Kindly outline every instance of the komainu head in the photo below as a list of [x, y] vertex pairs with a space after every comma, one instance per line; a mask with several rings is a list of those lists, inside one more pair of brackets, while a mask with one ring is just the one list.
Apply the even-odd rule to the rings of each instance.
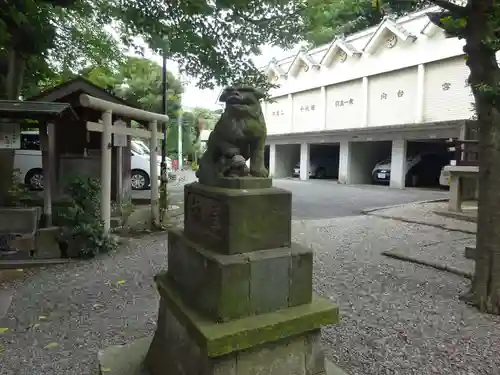
[[219, 101], [226, 103], [225, 111], [238, 117], [245, 117], [250, 115], [252, 117], [259, 117], [261, 112], [260, 99], [264, 98], [265, 96], [263, 92], [255, 88], [248, 86], [232, 86], [226, 88], [222, 93], [219, 99]]

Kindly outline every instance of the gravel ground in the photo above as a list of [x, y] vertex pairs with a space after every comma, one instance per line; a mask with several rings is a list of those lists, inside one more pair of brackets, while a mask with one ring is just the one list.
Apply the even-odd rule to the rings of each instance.
[[[326, 220], [293, 222], [295, 240], [315, 249], [315, 291], [340, 305], [342, 319], [339, 325], [325, 328], [324, 333], [327, 356], [352, 375], [415, 374], [452, 374], [456, 375], [499, 374], [500, 358], [497, 354], [500, 343], [500, 318], [480, 314], [458, 301], [458, 294], [466, 290], [467, 280], [451, 274], [381, 256], [381, 251], [398, 246], [423, 246], [438, 241], [443, 242], [456, 240], [460, 233], [368, 216], [359, 216]], [[0, 327], [10, 328], [0, 338], [3, 348], [0, 370], [1, 375], [59, 375], [63, 374], [82, 375], [97, 374], [97, 350], [108, 345], [125, 343], [153, 332], [157, 310], [157, 295], [152, 284], [152, 276], [166, 265], [166, 235], [153, 235], [143, 239], [132, 239], [118, 251], [108, 256], [81, 264], [26, 272], [25, 279], [14, 281], [15, 296], [9, 314], [0, 321]]]

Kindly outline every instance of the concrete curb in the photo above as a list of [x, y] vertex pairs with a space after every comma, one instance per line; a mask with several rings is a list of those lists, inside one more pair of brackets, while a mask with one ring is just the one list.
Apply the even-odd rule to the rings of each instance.
[[458, 232], [475, 235], [477, 234], [476, 231], [469, 230], [465, 229], [459, 229], [451, 228], [445, 225], [435, 224], [423, 221], [405, 219], [400, 217], [387, 215], [378, 215], [380, 214], [375, 215], [367, 214], [373, 216], [385, 219], [401, 221], [406, 223], [423, 225], [440, 229], [452, 232]]
[[427, 266], [443, 271], [449, 272], [454, 274], [468, 279], [472, 279], [473, 275], [472, 273], [450, 266], [431, 261], [425, 261], [417, 259], [404, 255], [393, 253], [390, 250], [382, 252], [382, 255], [395, 259], [425, 266]]
[[423, 204], [431, 203], [444, 202], [449, 201], [449, 198], [438, 198], [434, 199], [419, 201], [405, 203], [399, 204], [380, 207], [370, 208], [365, 209], [361, 210], [361, 214], [367, 215], [373, 212], [388, 209], [406, 206], [408, 205]]
[[9, 309], [10, 305], [11, 304], [13, 295], [11, 291], [7, 290], [0, 290], [0, 319], [6, 316]]
[[432, 211], [437, 215], [444, 217], [473, 223], [477, 223], [477, 216], [471, 216], [463, 213], [457, 212], [451, 212], [436, 210]]

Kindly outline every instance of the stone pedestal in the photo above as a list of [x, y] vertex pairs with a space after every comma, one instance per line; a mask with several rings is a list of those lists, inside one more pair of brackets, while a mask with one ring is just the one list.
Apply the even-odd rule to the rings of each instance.
[[271, 186], [271, 179], [222, 179], [219, 187], [210, 187], [195, 183], [185, 186], [185, 226], [183, 231], [174, 230], [169, 233], [168, 260], [168, 271], [158, 274], [155, 279], [160, 295], [160, 304], [157, 329], [146, 357], [145, 366], [151, 375], [323, 375], [327, 373], [324, 356], [320, 344], [320, 327], [338, 322], [338, 309], [326, 300], [312, 295], [312, 250], [291, 243], [291, 193]]

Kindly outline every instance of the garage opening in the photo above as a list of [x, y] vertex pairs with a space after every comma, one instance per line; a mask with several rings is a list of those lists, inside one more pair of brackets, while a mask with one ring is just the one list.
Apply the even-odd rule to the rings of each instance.
[[292, 177], [293, 172], [295, 167], [300, 161], [300, 144], [286, 144], [284, 145], [276, 145], [275, 166], [275, 173], [273, 177], [278, 178]]
[[388, 176], [384, 170], [378, 171], [375, 166], [383, 166], [386, 164], [390, 163], [392, 145], [392, 141], [372, 141], [368, 142], [353, 142], [350, 148], [348, 178], [349, 183], [354, 184], [363, 184], [380, 183], [381, 179], [389, 181]]
[[340, 148], [339, 144], [327, 144], [324, 143], [320, 144], [310, 144], [309, 149], [309, 178], [328, 179], [338, 179], [339, 173], [339, 152]]
[[438, 139], [430, 140], [418, 140], [408, 141], [407, 146], [407, 154], [406, 169], [405, 186], [410, 187], [424, 187], [437, 188], [441, 186], [446, 187], [448, 184], [447, 178], [442, 177], [443, 168], [447, 165], [449, 165], [453, 155], [448, 150], [448, 146], [445, 139]]

